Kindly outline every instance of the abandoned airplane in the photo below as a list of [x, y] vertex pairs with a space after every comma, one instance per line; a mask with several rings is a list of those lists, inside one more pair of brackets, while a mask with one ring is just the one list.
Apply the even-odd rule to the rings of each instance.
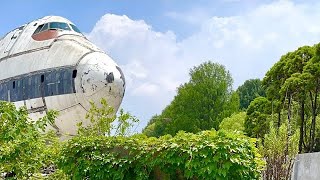
[[105, 98], [110, 106], [117, 110], [122, 102], [125, 90], [125, 78], [119, 66], [104, 52], [88, 40], [73, 23], [63, 17], [55, 16], [47, 16], [40, 19], [33, 21], [13, 30], [0, 39], [0, 100], [12, 102], [18, 107], [26, 106], [31, 118], [36, 119], [45, 115], [49, 108], [60, 112], [52, 128], [62, 135], [66, 134], [75, 135], [77, 130], [76, 125], [79, 121], [85, 124], [90, 123], [85, 120], [85, 115], [90, 108], [89, 100], [99, 104], [101, 98]]

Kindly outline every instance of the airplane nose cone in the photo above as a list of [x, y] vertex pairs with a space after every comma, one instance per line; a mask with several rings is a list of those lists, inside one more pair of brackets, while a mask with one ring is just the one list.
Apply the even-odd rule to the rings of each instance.
[[114, 108], [115, 112], [117, 111], [120, 105], [124, 95], [125, 89], [125, 79], [123, 74], [121, 70], [117, 65], [110, 57], [105, 54], [101, 53], [92, 53], [83, 58], [80, 62], [77, 69], [78, 71], [76, 86], [77, 84], [77, 89], [78, 99], [85, 109], [89, 110], [91, 105], [87, 102], [93, 101], [96, 105], [100, 104], [101, 97], [107, 100], [108, 105]]

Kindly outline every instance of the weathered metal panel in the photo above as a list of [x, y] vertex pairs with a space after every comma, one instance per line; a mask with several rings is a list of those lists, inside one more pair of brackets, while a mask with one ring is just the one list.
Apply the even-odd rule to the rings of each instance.
[[[39, 25], [48, 22], [65, 22], [70, 24], [71, 22], [61, 17], [53, 16], [49, 16], [29, 23], [22, 29], [8, 33], [0, 42], [0, 82], [6, 80], [6, 82], [13, 78], [19, 79], [23, 76], [40, 73], [44, 71], [62, 67], [69, 67], [74, 68], [72, 76], [75, 87], [72, 93], [60, 95], [51, 94], [49, 95], [43, 94], [44, 97], [15, 102], [17, 107], [26, 106], [30, 114], [30, 117], [36, 119], [42, 117], [48, 109], [54, 109], [59, 111], [59, 116], [52, 128], [63, 134], [65, 133], [76, 134], [76, 126], [77, 122], [90, 123], [84, 118], [87, 111], [90, 107], [89, 101], [99, 103], [101, 98], [106, 98], [108, 103], [117, 110], [123, 98], [125, 87], [124, 77], [120, 69], [112, 59], [82, 35], [73, 31], [58, 31], [58, 37], [53, 39], [37, 41], [32, 38], [32, 35]], [[12, 41], [11, 37], [20, 34], [17, 38]], [[49, 83], [60, 83], [59, 81]], [[11, 94], [9, 89], [8, 94]]]

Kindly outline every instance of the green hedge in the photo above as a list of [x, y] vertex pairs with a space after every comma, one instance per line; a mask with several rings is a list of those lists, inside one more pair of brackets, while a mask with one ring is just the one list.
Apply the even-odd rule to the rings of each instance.
[[87, 137], [81, 136], [72, 138], [62, 149], [58, 167], [67, 174], [74, 179], [179, 179], [259, 179], [261, 170], [264, 164], [255, 147], [255, 140], [240, 134], [221, 131], [204, 131], [198, 134], [179, 132], [175, 137], [165, 136], [158, 138], [149, 138], [141, 135], [129, 137]]

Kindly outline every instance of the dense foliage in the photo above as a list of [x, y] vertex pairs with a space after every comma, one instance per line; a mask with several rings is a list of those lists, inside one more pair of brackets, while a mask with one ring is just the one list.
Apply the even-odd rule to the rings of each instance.
[[172, 137], [168, 135], [157, 138], [148, 138], [145, 136], [138, 135], [130, 137], [124, 137], [120, 136], [116, 137], [94, 136], [87, 137], [81, 136], [72, 139], [62, 148], [62, 156], [58, 166], [66, 173], [70, 175], [75, 179], [160, 179], [258, 179], [263, 166], [263, 162], [255, 147], [255, 140], [248, 138], [241, 134], [211, 131], [204, 131], [198, 134], [179, 132], [176, 136]]
[[245, 126], [245, 131], [250, 137], [263, 138], [264, 136], [268, 131], [269, 124], [268, 119], [269, 115], [270, 115], [272, 110], [271, 107], [271, 102], [267, 99], [264, 97], [258, 97], [251, 102], [247, 110], [247, 115], [245, 119], [244, 128]]
[[253, 101], [256, 97], [263, 96], [264, 98], [265, 94], [265, 91], [262, 85], [262, 83], [260, 79], [252, 79], [244, 81], [244, 84], [238, 87], [237, 92], [239, 94], [240, 102], [240, 109], [247, 109], [247, 108], [252, 100]]
[[[92, 123], [89, 127], [79, 124], [79, 134], [65, 142], [57, 141], [56, 136], [51, 133], [47, 134], [43, 132], [47, 124], [53, 122], [56, 113], [49, 111], [45, 117], [35, 122], [27, 117], [27, 112], [24, 108], [17, 110], [12, 103], [0, 102], [0, 117], [1, 123], [0, 130], [0, 172], [5, 174], [14, 179], [160, 179], [259, 179], [264, 164], [255, 146], [255, 140], [238, 133], [228, 133], [224, 131], [204, 131], [196, 134], [180, 132], [174, 137], [168, 135], [157, 138], [149, 138], [144, 135], [125, 136], [128, 128], [136, 119], [129, 114], [122, 111], [119, 115], [114, 115], [103, 99], [100, 106], [93, 105], [87, 116]], [[111, 130], [119, 130], [117, 136], [113, 136]], [[46, 169], [51, 169], [49, 176], [44, 176]], [[113, 126], [109, 123], [118, 121], [117, 125]]]
[[[316, 125], [316, 121], [319, 109], [319, 103], [318, 99], [320, 87], [320, 43], [313, 46], [304, 46], [297, 49], [296, 51], [290, 52], [282, 56], [280, 60], [268, 71], [262, 83], [266, 86], [267, 98], [273, 103], [273, 112], [278, 114], [277, 122], [278, 126], [285, 121], [289, 124], [296, 124], [300, 131], [299, 146], [299, 152], [310, 152], [317, 151], [318, 144], [320, 143], [317, 139], [319, 139]], [[280, 115], [284, 110], [288, 116], [285, 119]], [[289, 133], [294, 127], [289, 126], [288, 129]], [[298, 107], [296, 113], [294, 107]], [[309, 119], [312, 122], [309, 124]]]
[[[224, 66], [217, 63], [213, 63], [209, 61], [195, 67], [190, 70], [190, 80], [178, 88], [177, 94], [171, 103], [163, 111], [161, 115], [155, 117], [150, 121], [152, 121], [146, 129], [148, 129], [148, 135], [152, 135], [157, 137], [166, 134], [174, 135], [180, 130], [196, 133], [202, 130], [215, 129], [219, 129], [219, 125], [223, 118], [229, 117], [233, 113], [238, 111], [239, 107], [239, 97], [237, 93], [232, 90], [232, 78], [229, 72], [225, 68]], [[151, 130], [155, 131], [156, 133], [151, 132]], [[154, 122], [154, 118], [158, 119]], [[150, 128], [149, 126], [154, 126]]]
[[25, 108], [16, 109], [12, 103], [0, 101], [0, 173], [7, 173], [7, 176], [12, 176], [18, 179], [28, 179], [36, 176], [41, 173], [41, 169], [47, 166], [54, 164], [57, 158], [56, 153], [56, 147], [57, 140], [52, 132], [46, 133], [43, 132], [47, 124], [52, 123], [56, 115], [54, 111], [49, 111], [47, 115], [37, 121], [33, 121], [28, 117], [28, 113]]
[[243, 132], [244, 130], [244, 124], [246, 116], [246, 113], [244, 112], [238, 112], [240, 113], [235, 113], [233, 114], [229, 117], [223, 119], [219, 126], [220, 129], [223, 129], [229, 131], [238, 131]]

